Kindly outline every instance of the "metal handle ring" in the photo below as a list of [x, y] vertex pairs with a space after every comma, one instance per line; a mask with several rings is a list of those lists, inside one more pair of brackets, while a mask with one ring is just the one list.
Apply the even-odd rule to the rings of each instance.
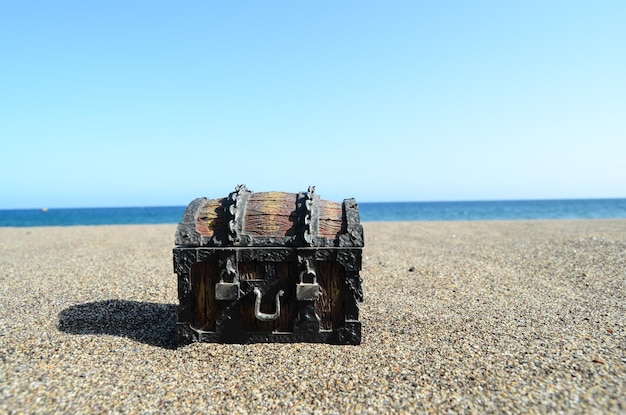
[[276, 320], [280, 315], [280, 297], [283, 296], [284, 292], [285, 291], [281, 290], [276, 294], [275, 300], [276, 306], [276, 310], [273, 314], [261, 313], [260, 309], [262, 294], [261, 290], [257, 287], [254, 288], [254, 293], [256, 297], [254, 311], [255, 316], [258, 320], [265, 321], [269, 321]]

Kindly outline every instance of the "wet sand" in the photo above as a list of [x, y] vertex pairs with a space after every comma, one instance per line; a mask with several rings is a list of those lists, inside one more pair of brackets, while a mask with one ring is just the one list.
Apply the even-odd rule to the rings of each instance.
[[362, 306], [363, 342], [359, 347], [310, 344], [265, 344], [243, 345], [197, 344], [174, 349], [173, 328], [176, 320], [177, 284], [172, 269], [173, 225], [24, 228], [0, 228], [0, 413], [93, 413], [303, 413], [586, 412], [626, 412], [626, 220], [365, 223], [366, 244], [362, 274], [366, 299]]

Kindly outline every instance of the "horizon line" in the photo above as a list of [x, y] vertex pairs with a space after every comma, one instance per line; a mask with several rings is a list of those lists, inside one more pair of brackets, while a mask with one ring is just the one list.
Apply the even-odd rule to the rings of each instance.
[[[604, 200], [626, 200], [626, 197], [574, 197], [572, 198], [532, 198], [510, 199], [477, 199], [463, 200], [459, 199], [441, 200], [404, 200], [390, 201], [356, 201], [360, 205], [364, 204], [407, 203], [488, 203], [511, 202], [534, 202], [567, 201], [581, 201]], [[51, 207], [47, 206], [24, 208], [4, 208], [0, 207], [0, 211], [21, 210], [39, 210], [43, 211], [54, 210], [85, 209], [134, 209], [157, 208], [172, 208], [187, 207], [188, 203], [184, 205], [152, 205], [100, 206], [84, 206], [62, 207]]]

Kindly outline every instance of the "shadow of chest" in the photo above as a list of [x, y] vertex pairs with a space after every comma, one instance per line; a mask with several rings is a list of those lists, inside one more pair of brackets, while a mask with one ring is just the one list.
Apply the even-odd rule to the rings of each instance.
[[190, 203], [177, 230], [174, 252], [174, 271], [178, 276], [179, 311], [176, 331], [178, 345], [193, 342], [320, 342], [342, 344], [361, 344], [361, 323], [359, 319], [359, 303], [364, 299], [360, 273], [362, 257], [363, 232], [355, 199], [347, 199], [340, 203], [321, 200], [311, 186], [307, 192], [295, 193], [271, 192], [251, 192], [242, 185], [224, 199], [197, 198]]

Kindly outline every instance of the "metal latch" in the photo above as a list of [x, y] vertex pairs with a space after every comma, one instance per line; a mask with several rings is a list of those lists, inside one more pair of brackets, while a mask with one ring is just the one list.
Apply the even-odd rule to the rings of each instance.
[[220, 282], [215, 285], [215, 296], [216, 300], [233, 300], [239, 298], [240, 287], [239, 283], [228, 283]]
[[[316, 300], [319, 296], [320, 292], [320, 288], [317, 282], [316, 272], [307, 259], [302, 262], [304, 262], [306, 269], [301, 271], [299, 275], [299, 283], [296, 284], [296, 296], [297, 300], [302, 301], [312, 301]], [[312, 282], [304, 282], [305, 277], [310, 277]]]
[[[236, 267], [233, 264], [230, 258], [226, 261], [226, 265], [220, 274], [220, 282], [216, 283], [215, 288], [215, 296], [216, 300], [234, 300], [239, 298], [240, 294], [240, 287], [239, 280]], [[232, 282], [224, 282], [224, 274], [232, 278]]]

